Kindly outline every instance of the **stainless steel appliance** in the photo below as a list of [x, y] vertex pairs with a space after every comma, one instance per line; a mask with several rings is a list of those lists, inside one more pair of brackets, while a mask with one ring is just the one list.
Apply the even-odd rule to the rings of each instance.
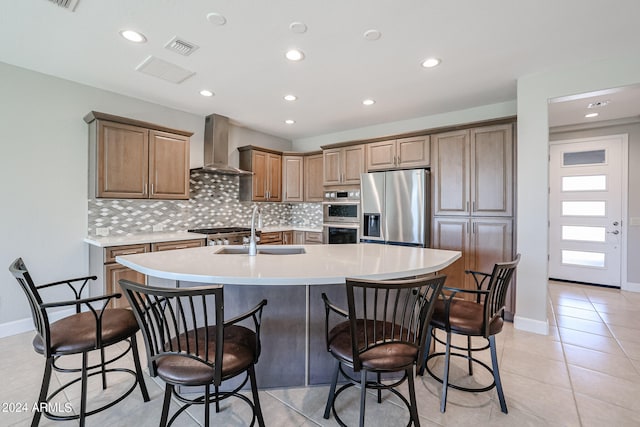
[[382, 243], [425, 247], [429, 245], [430, 197], [429, 171], [422, 169], [366, 173], [361, 175], [361, 193], [362, 217], [360, 242]]
[[327, 191], [324, 193], [323, 208], [323, 243], [329, 244], [359, 243], [360, 203], [360, 188], [341, 191]]
[[[190, 229], [189, 232], [204, 234], [207, 234], [207, 242], [209, 246], [218, 245], [237, 245], [248, 244], [251, 233], [251, 229], [246, 227], [214, 227], [212, 228]], [[255, 232], [259, 237], [259, 230]]]
[[329, 224], [325, 223], [323, 226], [323, 243], [328, 244], [336, 244], [359, 243], [359, 224], [350, 224], [346, 223], [340, 224]]

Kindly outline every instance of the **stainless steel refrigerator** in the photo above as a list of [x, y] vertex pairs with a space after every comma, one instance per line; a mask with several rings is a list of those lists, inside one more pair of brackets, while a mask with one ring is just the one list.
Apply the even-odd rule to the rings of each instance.
[[361, 242], [393, 244], [401, 245], [427, 247], [429, 243], [430, 215], [430, 194], [429, 171], [422, 169], [365, 173], [361, 175]]

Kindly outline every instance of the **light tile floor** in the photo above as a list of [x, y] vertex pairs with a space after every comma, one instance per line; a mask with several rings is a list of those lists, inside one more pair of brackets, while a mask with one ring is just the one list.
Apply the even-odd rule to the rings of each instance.
[[[550, 335], [544, 336], [515, 330], [509, 322], [498, 338], [499, 361], [509, 411], [509, 415], [501, 414], [495, 391], [475, 394], [450, 390], [446, 414], [439, 413], [439, 384], [427, 375], [417, 378], [416, 384], [421, 424], [427, 426], [640, 426], [640, 294], [600, 288], [549, 282], [549, 310]], [[15, 404], [31, 406], [38, 393], [44, 361], [31, 347], [32, 332], [0, 339], [2, 354], [0, 361], [0, 426], [26, 426], [30, 424], [31, 411], [17, 412]], [[261, 390], [260, 397], [266, 424], [270, 426], [336, 426], [334, 419], [326, 420], [322, 418], [328, 387]], [[152, 401], [144, 403], [138, 390], [109, 410], [88, 418], [87, 426], [158, 426], [162, 402], [162, 386], [149, 377], [145, 377]], [[367, 426], [404, 426], [407, 422], [407, 413], [395, 396], [385, 396], [382, 405], [377, 405], [373, 396], [367, 402]], [[250, 412], [245, 403], [236, 401], [222, 404], [222, 411], [211, 419], [214, 425], [227, 426], [248, 425]], [[342, 395], [337, 407], [348, 425], [357, 424], [358, 390], [353, 388]], [[196, 407], [181, 416], [174, 426], [200, 426], [203, 420], [202, 407]], [[104, 393], [95, 381], [91, 384], [99, 398], [107, 398], [129, 383], [129, 378], [121, 377]], [[59, 397], [60, 403], [78, 403], [78, 390], [72, 388]], [[462, 360], [454, 360], [453, 374], [465, 381]], [[41, 426], [73, 426], [78, 422], [54, 422], [43, 418]], [[487, 376], [476, 368], [476, 377], [471, 381], [483, 381]], [[488, 354], [480, 357], [488, 362]]]

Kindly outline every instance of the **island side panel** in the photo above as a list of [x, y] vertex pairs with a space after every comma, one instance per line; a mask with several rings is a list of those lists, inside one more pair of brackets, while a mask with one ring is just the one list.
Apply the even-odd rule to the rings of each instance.
[[[309, 299], [309, 385], [330, 384], [332, 375], [335, 369], [335, 358], [326, 350], [325, 315], [325, 311], [324, 304], [321, 297], [321, 293], [326, 293], [330, 301], [337, 306], [345, 310], [348, 308], [347, 303], [345, 283], [342, 284], [310, 286]], [[347, 320], [333, 313], [330, 318], [330, 326], [342, 321]]]
[[[225, 303], [225, 318], [229, 319], [248, 310], [264, 299], [268, 301], [263, 311], [261, 334], [262, 351], [256, 369], [257, 384], [259, 388], [270, 388], [300, 386], [305, 386], [305, 370], [306, 294], [304, 286], [244, 285], [225, 285], [224, 289]], [[244, 323], [248, 326], [252, 327], [251, 323]]]

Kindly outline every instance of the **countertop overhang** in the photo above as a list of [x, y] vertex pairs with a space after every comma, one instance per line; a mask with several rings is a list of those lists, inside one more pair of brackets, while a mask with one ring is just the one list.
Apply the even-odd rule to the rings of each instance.
[[[222, 248], [235, 246], [213, 246], [121, 256], [115, 257], [118, 263], [144, 274], [160, 278], [172, 280], [213, 284], [258, 285], [315, 285], [344, 283], [346, 277], [362, 278], [382, 280], [433, 273], [441, 270], [461, 257], [461, 252], [437, 249], [373, 244], [346, 244], [342, 245], [292, 245], [304, 249], [306, 253], [282, 255], [259, 254], [255, 256], [249, 256], [245, 254], [217, 254]], [[260, 245], [264, 249], [270, 245]]]

